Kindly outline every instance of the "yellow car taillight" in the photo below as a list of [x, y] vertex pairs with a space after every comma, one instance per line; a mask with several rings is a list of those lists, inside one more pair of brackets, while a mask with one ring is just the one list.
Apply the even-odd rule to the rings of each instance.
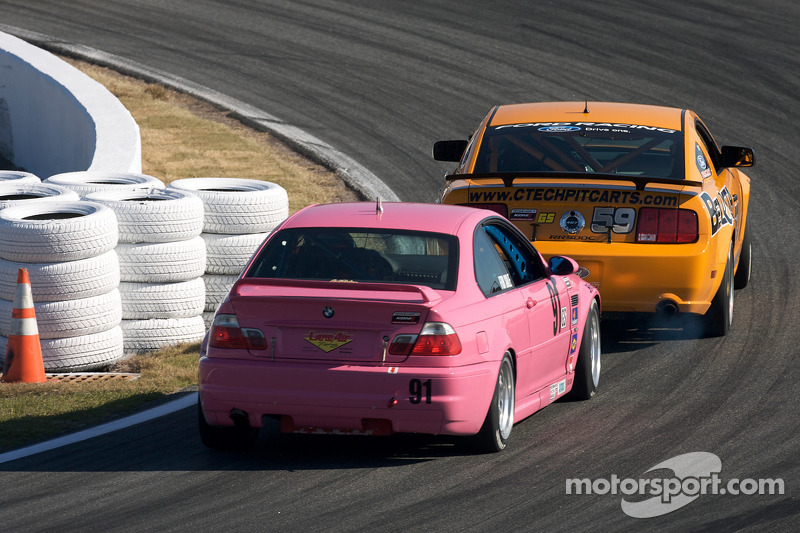
[[692, 243], [698, 241], [698, 220], [696, 212], [684, 209], [662, 208], [641, 208], [639, 211], [636, 238], [636, 243]]

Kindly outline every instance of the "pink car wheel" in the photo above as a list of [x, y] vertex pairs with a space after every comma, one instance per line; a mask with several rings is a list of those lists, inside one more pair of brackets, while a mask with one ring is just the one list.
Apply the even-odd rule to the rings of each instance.
[[501, 364], [496, 386], [490, 407], [483, 425], [477, 436], [477, 444], [479, 449], [489, 453], [501, 451], [506, 448], [514, 422], [515, 392], [514, 370], [510, 355], [506, 353]]
[[593, 300], [586, 322], [576, 365], [574, 382], [570, 397], [577, 400], [587, 400], [594, 396], [598, 387], [601, 367], [601, 348], [598, 303]]

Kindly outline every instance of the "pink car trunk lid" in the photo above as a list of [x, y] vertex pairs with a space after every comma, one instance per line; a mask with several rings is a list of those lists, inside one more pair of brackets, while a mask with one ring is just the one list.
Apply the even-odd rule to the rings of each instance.
[[398, 333], [417, 334], [425, 322], [430, 306], [441, 299], [435, 291], [427, 287], [389, 284], [246, 279], [238, 281], [229, 298], [242, 328], [258, 328], [262, 331], [270, 348], [268, 356], [277, 360], [307, 360], [331, 362], [368, 363], [399, 362], [406, 358], [387, 354], [388, 345]]

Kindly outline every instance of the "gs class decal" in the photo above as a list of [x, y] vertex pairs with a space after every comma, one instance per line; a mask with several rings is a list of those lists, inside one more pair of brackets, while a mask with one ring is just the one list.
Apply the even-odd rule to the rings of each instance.
[[734, 224], [734, 203], [733, 196], [725, 185], [717, 194], [716, 198], [712, 198], [707, 192], [703, 191], [700, 196], [707, 210], [711, 220], [711, 236], [715, 235], [723, 226]]

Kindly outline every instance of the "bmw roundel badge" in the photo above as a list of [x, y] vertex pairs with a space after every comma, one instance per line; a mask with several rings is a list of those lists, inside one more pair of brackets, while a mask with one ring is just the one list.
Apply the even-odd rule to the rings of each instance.
[[326, 306], [325, 308], [324, 306], [322, 313], [325, 318], [332, 318], [334, 315], [334, 310], [332, 307]]

